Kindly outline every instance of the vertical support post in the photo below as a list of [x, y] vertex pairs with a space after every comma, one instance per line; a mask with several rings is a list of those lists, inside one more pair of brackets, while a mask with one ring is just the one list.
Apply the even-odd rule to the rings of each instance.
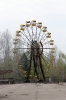
[[35, 60], [36, 56], [35, 58], [33, 54], [33, 56], [34, 66], [35, 72], [37, 76], [37, 77], [39, 81], [39, 78], [37, 70], [37, 62], [35, 62], [36, 58]]
[[44, 81], [45, 81], [45, 77], [44, 72], [42, 66], [40, 55], [39, 54], [39, 59], [41, 71], [43, 76]]

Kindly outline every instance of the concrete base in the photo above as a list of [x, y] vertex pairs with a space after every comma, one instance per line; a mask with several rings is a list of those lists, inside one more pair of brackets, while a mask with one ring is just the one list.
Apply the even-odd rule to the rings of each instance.
[[14, 84], [4, 85], [0, 85], [0, 100], [66, 100], [66, 83], [63, 83], [63, 86], [62, 84], [58, 85], [60, 84], [51, 84], [37, 83], [27, 83], [23, 84]]

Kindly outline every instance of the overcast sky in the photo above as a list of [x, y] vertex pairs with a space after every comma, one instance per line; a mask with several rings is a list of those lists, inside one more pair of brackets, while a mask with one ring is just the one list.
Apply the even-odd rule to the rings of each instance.
[[0, 31], [1, 33], [7, 29], [11, 32], [12, 36], [14, 36], [16, 29], [17, 31], [20, 27], [20, 24], [25, 24], [25, 21], [28, 20], [36, 20], [38, 22], [42, 22], [43, 26], [47, 26], [49, 32], [53, 33], [51, 34], [52, 38], [53, 39], [55, 44], [62, 52], [66, 53], [66, 0], [0, 0]]

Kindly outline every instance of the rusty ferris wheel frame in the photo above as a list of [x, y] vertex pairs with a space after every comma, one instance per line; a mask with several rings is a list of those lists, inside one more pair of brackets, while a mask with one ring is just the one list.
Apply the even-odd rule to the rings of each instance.
[[[51, 39], [51, 33], [47, 31], [47, 27], [46, 26], [42, 26], [42, 22], [38, 22], [37, 24], [36, 20], [31, 20], [33, 21], [26, 21], [26, 24], [25, 25], [23, 24], [20, 25], [20, 30], [17, 30], [16, 33], [16, 38], [14, 40], [14, 44], [16, 49], [15, 49], [14, 53], [17, 52], [17, 49], [25, 49], [30, 50], [29, 65], [26, 76], [26, 82], [27, 82], [29, 81], [30, 73], [32, 65], [33, 63], [34, 71], [34, 76], [36, 76], [39, 81], [39, 75], [38, 68], [39, 66], [42, 74], [42, 75], [44, 82], [45, 80], [45, 75], [43, 67], [44, 67], [42, 63], [42, 57], [44, 60], [45, 64], [46, 63], [45, 59], [43, 57], [43, 54], [46, 59], [47, 60], [51, 62], [50, 56], [53, 56], [54, 50], [54, 40]], [[20, 39], [23, 46], [21, 47], [18, 46], [19, 40]], [[39, 65], [38, 67], [38, 62], [39, 64]]]

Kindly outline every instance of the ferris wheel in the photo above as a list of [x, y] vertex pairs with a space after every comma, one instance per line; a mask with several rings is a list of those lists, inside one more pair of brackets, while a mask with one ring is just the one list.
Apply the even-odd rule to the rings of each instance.
[[[14, 51], [15, 55], [19, 55], [19, 52], [21, 56], [21, 53], [25, 53], [27, 56], [29, 60], [28, 70], [27, 71], [25, 77], [26, 77], [26, 81], [28, 81], [31, 75], [30, 76], [31, 70], [32, 68], [34, 72], [34, 75], [39, 81], [41, 76], [42, 76], [42, 78], [45, 82], [45, 78], [47, 71], [45, 71], [45, 68], [49, 69], [51, 65], [52, 66], [53, 65], [54, 57], [54, 40], [52, 40], [51, 35], [51, 34], [52, 33], [48, 32], [47, 27], [42, 25], [42, 22], [36, 22], [36, 20], [31, 20], [33, 21], [26, 21], [26, 23], [25, 24], [21, 24], [20, 26], [20, 30], [17, 30], [16, 33], [16, 38], [14, 40], [14, 44], [15, 46]], [[19, 61], [18, 62], [19, 64]]]

